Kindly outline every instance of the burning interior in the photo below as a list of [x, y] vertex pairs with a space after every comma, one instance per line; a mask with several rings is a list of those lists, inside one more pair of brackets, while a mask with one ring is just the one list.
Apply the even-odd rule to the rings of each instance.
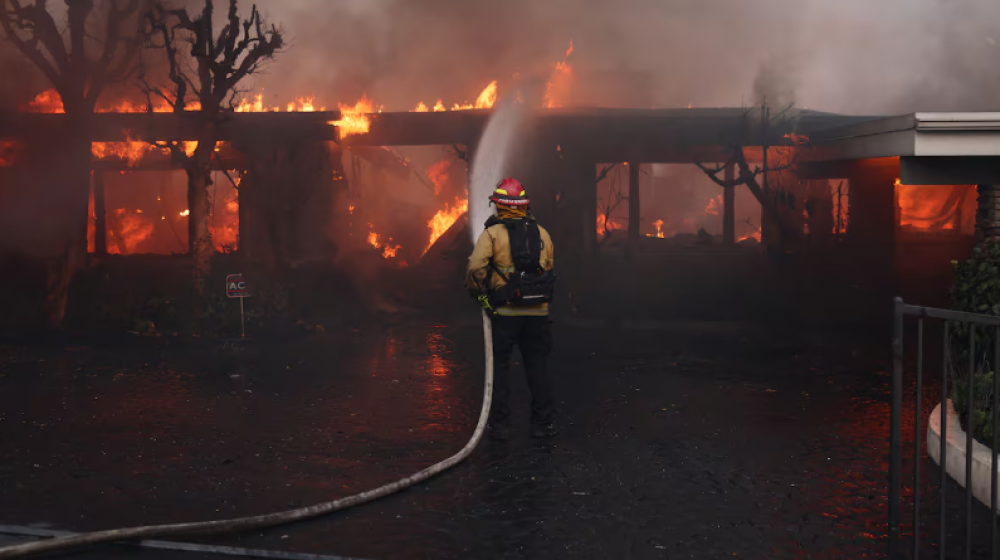
[[[196, 270], [206, 269], [213, 253], [273, 272], [313, 265], [353, 271], [356, 291], [373, 291], [376, 277], [401, 271], [426, 280], [429, 268], [454, 265], [468, 249], [469, 207], [469, 179], [483, 131], [498, 103], [522, 104], [531, 111], [531, 123], [521, 142], [525, 155], [505, 172], [518, 175], [531, 193], [533, 213], [552, 230], [562, 257], [572, 261], [710, 247], [753, 255], [843, 255], [850, 261], [878, 252], [879, 269], [893, 268], [930, 244], [958, 257], [971, 245], [976, 225], [977, 195], [973, 184], [936, 180], [924, 185], [906, 185], [907, 157], [829, 155], [838, 137], [829, 134], [873, 119], [770, 106], [765, 102], [742, 108], [637, 109], [623, 101], [598, 108], [583, 105], [575, 46], [571, 40], [559, 54], [521, 74], [489, 76], [432, 96], [421, 94], [389, 108], [365, 93], [352, 100], [329, 98], [321, 92], [304, 92], [287, 100], [262, 91], [240, 91], [229, 83], [225, 104], [214, 91], [184, 96], [186, 86], [173, 89], [144, 80], [139, 95], [126, 88], [107, 88], [87, 117], [83, 140], [89, 146], [88, 189], [65, 197], [67, 177], [51, 171], [53, 154], [68, 148], [55, 141], [78, 120], [58, 88], [34, 89], [21, 104], [0, 112], [0, 251], [46, 261], [67, 256], [66, 243], [85, 245], [90, 265], [147, 255], [194, 260]], [[277, 30], [258, 26], [259, 41], [275, 50], [282, 42]], [[255, 9], [248, 21], [261, 22]]]

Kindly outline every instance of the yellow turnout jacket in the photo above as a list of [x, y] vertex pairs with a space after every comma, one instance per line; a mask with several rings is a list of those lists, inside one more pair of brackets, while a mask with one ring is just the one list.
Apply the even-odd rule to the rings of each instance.
[[[515, 271], [508, 232], [504, 224], [497, 224], [485, 229], [478, 239], [474, 250], [469, 259], [467, 270], [467, 288], [474, 293], [480, 293], [487, 276], [490, 280], [489, 290], [494, 290], [505, 285], [504, 280], [489, 268], [490, 261], [507, 276]], [[497, 314], [505, 316], [548, 316], [548, 303], [529, 305], [506, 305], [497, 309]], [[539, 225], [539, 232], [542, 243], [540, 258], [540, 265], [547, 270], [552, 270], [554, 265], [554, 249], [550, 234]], [[525, 217], [523, 210], [498, 207], [498, 215], [501, 219]]]

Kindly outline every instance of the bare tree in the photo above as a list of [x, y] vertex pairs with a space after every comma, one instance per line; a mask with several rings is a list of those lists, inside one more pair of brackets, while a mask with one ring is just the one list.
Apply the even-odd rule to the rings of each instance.
[[218, 140], [218, 126], [232, 110], [242, 92], [239, 88], [240, 81], [258, 72], [266, 62], [272, 59], [284, 45], [283, 34], [276, 26], [267, 26], [254, 4], [249, 17], [241, 19], [236, 0], [230, 0], [226, 18], [217, 36], [213, 20], [214, 8], [213, 0], [206, 0], [200, 13], [193, 19], [185, 9], [170, 9], [161, 0], [156, 0], [146, 18], [148, 29], [152, 37], [148, 47], [162, 52], [166, 59], [167, 67], [166, 83], [162, 84], [151, 78], [147, 66], [143, 65], [140, 76], [149, 111], [153, 112], [154, 98], [165, 101], [180, 118], [196, 118], [200, 125], [195, 147], [175, 140], [166, 142], [174, 162], [186, 171], [188, 180], [189, 248], [194, 260], [195, 285], [198, 293], [204, 293], [206, 279], [209, 273], [213, 249], [208, 222], [210, 211], [208, 187], [211, 183], [211, 162]]
[[[763, 221], [775, 226], [781, 241], [796, 237], [802, 230], [788, 219], [787, 213], [779, 212], [779, 206], [794, 207], [795, 201], [793, 194], [771, 184], [772, 175], [794, 169], [797, 164], [797, 151], [790, 147], [777, 162], [769, 162], [770, 140], [774, 133], [775, 123], [784, 122], [791, 105], [772, 117], [765, 102], [760, 108], [760, 134], [763, 157], [762, 165], [751, 168], [746, 159], [743, 148], [749, 135], [751, 123], [750, 115], [756, 108], [751, 109], [744, 114], [740, 137], [726, 149], [728, 160], [721, 164], [711, 167], [699, 162], [695, 163], [712, 181], [721, 186], [727, 188], [745, 185], [761, 205]], [[732, 182], [718, 176], [731, 166], [735, 166], [737, 172]], [[788, 135], [794, 144], [802, 144], [805, 140], [798, 136]]]
[[62, 154], [68, 159], [65, 163], [52, 165], [52, 183], [62, 190], [51, 195], [59, 197], [66, 212], [62, 222], [67, 224], [58, 254], [50, 263], [45, 308], [51, 326], [61, 326], [64, 318], [70, 283], [75, 273], [85, 265], [87, 252], [87, 225], [91, 153], [90, 118], [102, 93], [108, 85], [123, 81], [133, 74], [143, 37], [140, 15], [146, 0], [64, 0], [67, 9], [65, 26], [61, 26], [50, 11], [46, 0], [23, 2], [19, 0], [0, 0], [0, 24], [8, 40], [41, 71], [59, 95], [70, 126], [65, 135], [53, 141], [62, 144], [52, 152]]
[[[599, 215], [603, 217], [603, 224], [604, 230], [601, 238], [599, 242], [599, 246], [603, 246], [610, 238], [612, 234], [612, 229], [610, 228], [611, 218], [616, 209], [629, 198], [622, 193], [622, 182], [615, 177], [611, 179], [607, 200], [603, 199], [598, 199], [598, 209]], [[608, 166], [603, 169], [598, 176], [596, 182], [599, 183], [608, 177], [609, 173], [619, 165], [616, 163]]]

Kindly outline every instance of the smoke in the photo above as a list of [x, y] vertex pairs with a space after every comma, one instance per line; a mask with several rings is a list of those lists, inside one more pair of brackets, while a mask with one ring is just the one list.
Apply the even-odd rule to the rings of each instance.
[[49, 86], [40, 72], [9, 42], [0, 40], [0, 77], [4, 78], [0, 80], [0, 111], [13, 110], [30, 102], [34, 95]]
[[753, 83], [754, 104], [767, 102], [771, 106], [779, 109], [796, 104], [796, 92], [798, 84], [798, 75], [791, 61], [786, 58], [773, 57], [762, 62]]
[[545, 76], [562, 57], [571, 38], [576, 48], [571, 60], [575, 77], [571, 104], [638, 107], [737, 106], [770, 91], [813, 109], [860, 114], [890, 114], [916, 110], [997, 109], [999, 37], [1000, 3], [990, 0], [838, 0], [567, 0], [486, 2], [465, 0], [300, 0], [261, 3], [271, 20], [287, 28], [293, 45], [256, 81], [268, 97], [281, 102], [299, 95], [315, 95], [327, 107], [368, 94], [389, 110], [405, 110], [443, 97], [446, 105], [472, 99], [492, 79], [508, 84], [514, 74]]
[[[498, 3], [479, 0], [298, 0], [292, 1], [263, 0], [258, 3], [267, 20], [286, 30], [290, 47], [245, 85], [264, 92], [267, 103], [283, 105], [299, 96], [315, 95], [320, 106], [332, 107], [367, 94], [389, 110], [405, 110], [442, 98], [447, 106], [471, 100], [493, 79], [508, 87], [515, 74], [545, 80], [572, 40], [573, 89], [565, 105], [637, 107], [740, 106], [763, 97], [794, 98], [798, 105], [820, 110], [859, 114], [895, 114], [918, 110], [987, 110], [1000, 108], [1000, 66], [1000, 3], [993, 0], [669, 0], [513, 0]], [[23, 91], [47, 87], [37, 72], [10, 55], [11, 45], [0, 43], [0, 72], [17, 80], [0, 80], [0, 106], [23, 100]], [[175, 0], [171, 3], [197, 9], [202, 0]]]
[[527, 145], [523, 140], [524, 125], [527, 117], [526, 109], [512, 100], [504, 100], [491, 117], [478, 146], [472, 166], [471, 183], [469, 189], [469, 216], [470, 232], [474, 244], [481, 232], [480, 228], [486, 221], [491, 212], [488, 198], [498, 183], [512, 171], [512, 166], [517, 158], [516, 147]]

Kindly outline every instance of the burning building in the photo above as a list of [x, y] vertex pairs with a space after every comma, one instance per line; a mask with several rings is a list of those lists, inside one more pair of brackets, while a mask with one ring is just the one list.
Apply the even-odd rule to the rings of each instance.
[[[685, 240], [722, 247], [759, 246], [774, 254], [848, 250], [891, 287], [896, 268], [904, 269], [931, 246], [949, 261], [968, 251], [975, 229], [991, 227], [976, 206], [992, 191], [973, 185], [993, 184], [988, 149], [965, 138], [982, 133], [991, 115], [914, 115], [896, 118], [853, 117], [791, 108], [775, 121], [745, 109], [589, 109], [560, 107], [558, 96], [572, 75], [571, 48], [551, 73], [543, 105], [536, 108], [524, 142], [529, 153], [516, 172], [531, 188], [534, 213], [551, 228], [563, 255], [590, 259], [604, 252], [655, 252], [669, 241]], [[246, 98], [221, 121], [212, 162], [209, 228], [214, 249], [274, 268], [307, 261], [328, 262], [354, 252], [393, 270], [417, 264], [451, 227], [468, 227], [468, 172], [503, 84], [491, 80], [473, 101], [418, 101], [409, 111], [387, 111], [367, 97], [331, 112], [309, 97], [271, 106], [259, 94]], [[181, 113], [144, 109], [125, 100], [98, 109], [92, 125], [92, 178], [87, 246], [92, 255], [185, 254], [190, 250], [190, 225], [183, 173], [177, 171], [164, 138], [185, 153], [196, 148], [196, 131]], [[20, 112], [0, 114], [0, 174], [7, 190], [19, 190], [14, 200], [27, 200], [24, 169], [40, 162], [33, 139], [57, 136], [66, 118], [56, 96], [44, 91]]]

